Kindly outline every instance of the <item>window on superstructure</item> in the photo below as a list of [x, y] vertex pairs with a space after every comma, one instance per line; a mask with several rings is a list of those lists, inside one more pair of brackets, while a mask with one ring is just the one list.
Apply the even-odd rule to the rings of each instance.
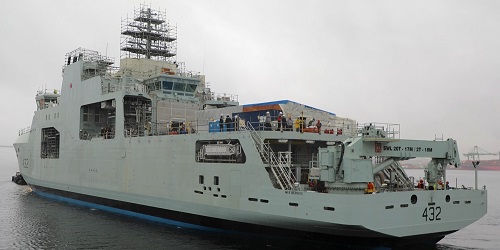
[[204, 176], [203, 175], [199, 175], [199, 184], [204, 184]]
[[96, 123], [100, 122], [100, 107], [95, 107], [94, 114], [94, 120]]
[[174, 91], [180, 91], [184, 92], [186, 88], [186, 84], [184, 83], [175, 83], [174, 86]]
[[86, 122], [89, 120], [89, 110], [88, 106], [83, 106], [83, 121]]
[[166, 81], [162, 81], [162, 88], [166, 90], [172, 90], [173, 88], [173, 82]]
[[187, 84], [186, 87], [186, 92], [193, 93], [196, 89], [197, 85], [195, 84]]

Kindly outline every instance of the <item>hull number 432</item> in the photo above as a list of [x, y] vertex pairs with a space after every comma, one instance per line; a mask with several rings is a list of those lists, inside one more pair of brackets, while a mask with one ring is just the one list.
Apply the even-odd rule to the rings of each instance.
[[424, 217], [426, 221], [442, 220], [441, 219], [440, 215], [441, 213], [441, 207], [437, 206], [438, 207], [426, 207], [423, 212], [422, 217]]

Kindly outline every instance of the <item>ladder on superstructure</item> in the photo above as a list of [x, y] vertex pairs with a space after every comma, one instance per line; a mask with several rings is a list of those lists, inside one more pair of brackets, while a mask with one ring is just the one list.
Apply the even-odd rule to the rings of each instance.
[[290, 159], [291, 155], [290, 152], [281, 152], [277, 157], [269, 145], [269, 144], [264, 142], [249, 121], [248, 121], [246, 125], [241, 127], [240, 130], [249, 132], [256, 145], [258, 151], [264, 163], [268, 164], [277, 182], [281, 189], [298, 191], [298, 185], [295, 185], [296, 179], [291, 170], [290, 165]]

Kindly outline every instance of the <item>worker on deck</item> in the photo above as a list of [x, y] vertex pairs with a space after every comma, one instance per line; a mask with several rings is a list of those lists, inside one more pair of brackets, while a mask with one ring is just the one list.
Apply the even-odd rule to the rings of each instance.
[[187, 132], [186, 127], [184, 121], [181, 125], [181, 126], [179, 130], [180, 130], [179, 133], [182, 134], [187, 134]]
[[319, 119], [316, 124], [317, 130], [318, 130], [318, 134], [321, 134], [321, 127], [322, 125]]
[[272, 130], [271, 122], [271, 118], [270, 113], [269, 111], [266, 112], [265, 121], [265, 130], [269, 131]]
[[442, 181], [443, 180], [438, 180], [434, 185], [434, 190], [442, 190], [444, 189], [444, 185]]
[[282, 133], [283, 131], [283, 125], [282, 127], [283, 123], [282, 125], [283, 118], [284, 120], [283, 113], [281, 112], [279, 112], [279, 114], [277, 118], [277, 123], [278, 131], [279, 129]]
[[225, 125], [226, 123], [226, 130], [228, 131], [232, 131], [233, 123], [233, 119], [232, 121], [231, 115], [230, 117], [228, 113], [226, 116]]
[[224, 130], [224, 122], [225, 124], [223, 115], [222, 113], [219, 120], [220, 132], [223, 132]]
[[312, 121], [311, 119], [308, 123], [308, 127], [312, 127], [314, 125], [315, 119], [313, 116]]
[[300, 118], [300, 132], [303, 133], [304, 129], [306, 126], [306, 121], [304, 117], [302, 115]]
[[293, 122], [291, 114], [288, 114], [286, 123], [287, 127], [287, 131], [293, 131], [293, 126], [294, 122]]
[[300, 130], [300, 120], [298, 116], [294, 123], [294, 127], [296, 132], [299, 132]]
[[367, 186], [367, 190], [366, 188], [365, 193], [370, 194], [374, 193], [375, 192], [375, 188], [373, 182], [368, 182]]
[[421, 178], [417, 186], [417, 188], [422, 189], [424, 189], [425, 185], [424, 187], [424, 182]]

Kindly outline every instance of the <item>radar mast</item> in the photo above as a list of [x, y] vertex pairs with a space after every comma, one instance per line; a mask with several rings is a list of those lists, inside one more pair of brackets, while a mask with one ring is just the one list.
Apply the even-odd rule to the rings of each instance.
[[121, 58], [145, 58], [160, 61], [175, 62], [176, 50], [176, 44], [177, 36], [176, 27], [169, 24], [166, 20], [166, 11], [152, 10], [150, 6], [141, 4], [139, 8], [134, 10], [134, 17], [122, 19], [121, 26]]

